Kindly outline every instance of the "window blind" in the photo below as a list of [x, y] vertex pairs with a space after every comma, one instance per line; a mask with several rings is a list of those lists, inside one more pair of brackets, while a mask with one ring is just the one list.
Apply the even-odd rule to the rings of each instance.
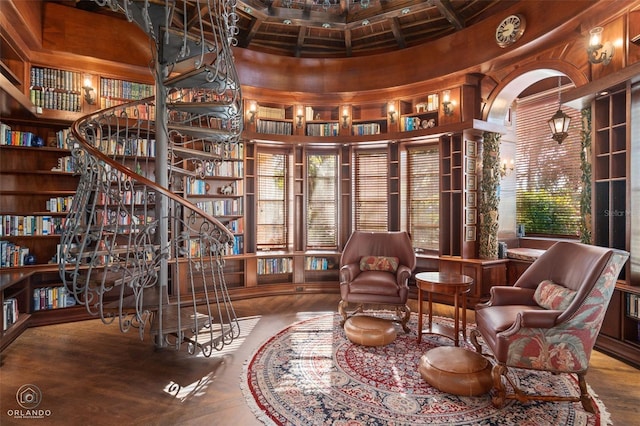
[[287, 154], [282, 152], [261, 151], [257, 153], [257, 171], [256, 175], [257, 189], [256, 236], [256, 244], [258, 250], [286, 249], [288, 241], [287, 202], [287, 183], [288, 171]]
[[580, 208], [580, 195], [582, 190], [580, 161], [581, 141], [581, 120], [580, 111], [565, 106], [561, 110], [572, 118], [567, 137], [560, 145], [552, 139], [550, 130], [547, 122], [558, 109], [558, 95], [555, 91], [547, 95], [518, 101], [516, 107], [516, 158], [515, 165], [517, 186], [516, 197], [517, 222], [524, 225], [526, 235], [577, 237], [579, 232]]
[[439, 150], [437, 143], [427, 146], [413, 147], [407, 148], [408, 188], [408, 229], [411, 235], [414, 248], [425, 250], [439, 251]]
[[388, 155], [386, 150], [355, 150], [354, 155], [353, 182], [354, 188], [353, 192], [354, 196], [354, 229], [368, 231], [388, 231]]
[[307, 158], [307, 198], [306, 213], [307, 223], [306, 242], [307, 248], [324, 249], [337, 249], [338, 179], [338, 153], [308, 153]]

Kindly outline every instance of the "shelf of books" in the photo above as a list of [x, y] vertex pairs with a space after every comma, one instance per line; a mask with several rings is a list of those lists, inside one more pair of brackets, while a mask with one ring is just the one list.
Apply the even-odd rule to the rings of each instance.
[[256, 131], [263, 134], [284, 135], [292, 135], [294, 127], [293, 118], [293, 106], [289, 105], [285, 105], [265, 104], [261, 103], [255, 107], [254, 118], [256, 125]]
[[339, 281], [339, 264], [340, 254], [325, 255], [321, 255], [307, 255], [304, 259], [304, 282], [324, 282], [326, 281], [335, 282]]
[[376, 135], [383, 133], [387, 133], [388, 129], [387, 118], [388, 112], [388, 105], [386, 102], [383, 103], [364, 104], [351, 107], [351, 135], [356, 136]]
[[111, 78], [100, 77], [100, 108], [102, 109], [117, 106], [135, 100], [143, 99], [154, 95], [154, 85]]
[[61, 230], [78, 183], [78, 177], [73, 174], [74, 161], [68, 149], [57, 147], [66, 145], [59, 142], [61, 130], [57, 127], [42, 127], [2, 123], [0, 143], [0, 191], [2, 195], [0, 199], [0, 268], [10, 268], [45, 264], [56, 260], [56, 248]]
[[292, 282], [294, 261], [292, 256], [283, 255], [279, 256], [257, 257], [257, 278], [258, 284], [288, 283]]
[[429, 94], [413, 100], [404, 100], [400, 101], [400, 119], [401, 131], [405, 132], [432, 128], [438, 126], [438, 120], [439, 98], [438, 94]]
[[341, 126], [339, 120], [339, 107], [335, 106], [305, 106], [305, 127], [307, 136], [317, 136], [324, 137], [337, 136], [339, 135]]
[[30, 72], [30, 87], [29, 91], [30, 99], [36, 108], [54, 110], [74, 112], [82, 112], [82, 90], [83, 82], [81, 73], [73, 71], [36, 66], [32, 66]]

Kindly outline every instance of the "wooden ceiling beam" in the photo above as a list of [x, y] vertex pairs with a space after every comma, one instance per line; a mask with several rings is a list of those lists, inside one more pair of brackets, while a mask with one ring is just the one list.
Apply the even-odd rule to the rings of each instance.
[[405, 40], [400, 27], [399, 18], [395, 17], [390, 20], [391, 24], [391, 29], [394, 36], [399, 47], [400, 48], [405, 48], [406, 46]]
[[432, 0], [433, 5], [437, 8], [440, 13], [453, 25], [456, 30], [460, 30], [464, 28], [464, 23], [459, 16], [455, 11], [449, 0]]
[[300, 57], [304, 43], [306, 28], [305, 26], [300, 26], [298, 33], [298, 36], [295, 51], [295, 55], [296, 57]]

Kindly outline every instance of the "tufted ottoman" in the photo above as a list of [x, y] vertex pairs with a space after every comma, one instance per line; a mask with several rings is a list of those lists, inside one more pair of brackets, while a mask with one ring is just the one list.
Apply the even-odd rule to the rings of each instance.
[[461, 396], [477, 396], [488, 392], [492, 386], [492, 364], [480, 354], [458, 347], [443, 347], [432, 348], [421, 357], [418, 369], [422, 377], [431, 385], [441, 391]]
[[359, 315], [348, 318], [344, 324], [344, 330], [347, 337], [352, 343], [368, 346], [383, 346], [391, 343], [396, 339], [397, 335], [396, 329], [391, 321], [381, 318], [363, 315]]

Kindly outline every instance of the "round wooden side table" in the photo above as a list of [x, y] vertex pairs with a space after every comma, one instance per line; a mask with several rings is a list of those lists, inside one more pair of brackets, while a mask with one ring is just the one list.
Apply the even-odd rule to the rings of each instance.
[[[454, 341], [455, 346], [459, 346], [460, 320], [460, 307], [462, 310], [462, 330], [463, 338], [466, 339], [466, 295], [470, 290], [474, 280], [469, 276], [457, 274], [436, 272], [424, 272], [416, 274], [415, 278], [418, 291], [418, 335], [417, 340], [421, 343], [422, 334], [435, 334], [450, 338]], [[434, 324], [432, 321], [432, 297], [433, 293], [447, 295], [453, 295], [454, 299], [454, 324], [453, 329], [449, 326], [441, 324]], [[428, 327], [423, 330], [423, 291], [427, 292], [428, 298]]]

